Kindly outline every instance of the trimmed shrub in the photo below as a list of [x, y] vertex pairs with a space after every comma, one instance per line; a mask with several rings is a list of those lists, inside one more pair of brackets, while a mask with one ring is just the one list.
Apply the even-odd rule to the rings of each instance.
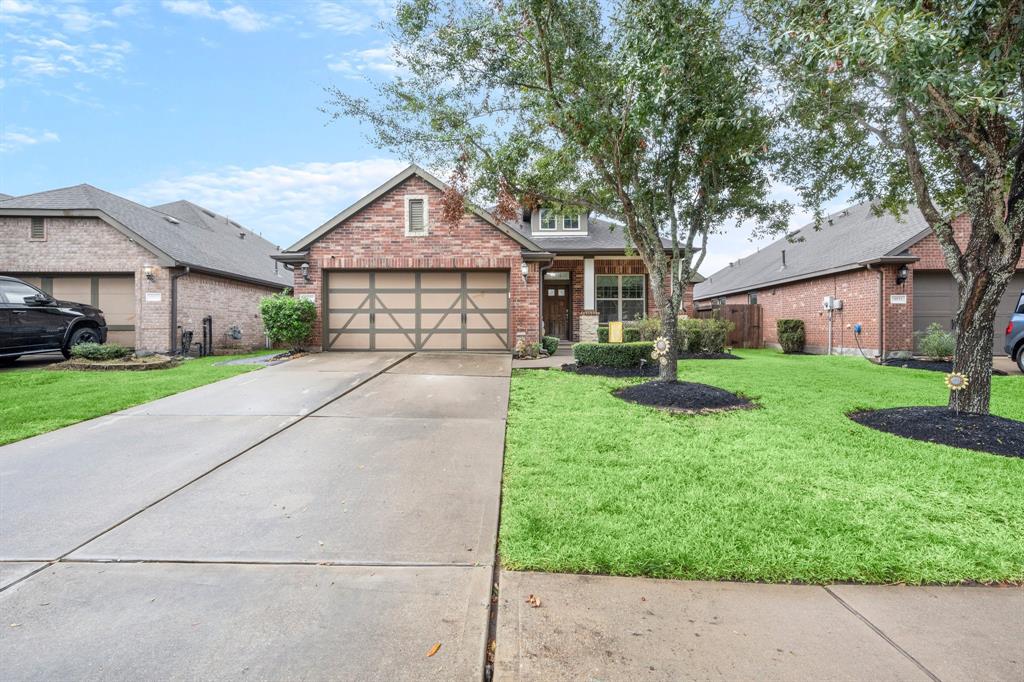
[[804, 322], [798, 319], [781, 319], [777, 321], [777, 334], [780, 345], [784, 353], [799, 353], [804, 351], [806, 338]]
[[289, 291], [262, 298], [260, 302], [260, 312], [266, 333], [273, 344], [281, 344], [297, 350], [312, 334], [312, 326], [316, 318], [316, 307], [312, 301], [292, 297]]
[[687, 318], [679, 317], [677, 324], [677, 342], [680, 353], [697, 354], [702, 353], [717, 354], [724, 353], [729, 333], [736, 327], [732, 322], [714, 318]]
[[638, 328], [630, 326], [631, 327], [624, 327], [623, 332], [623, 342], [637, 342], [642, 340], [640, 331]]
[[578, 343], [573, 346], [573, 354], [578, 366], [597, 366], [627, 368], [639, 367], [642, 363], [651, 361], [651, 355], [654, 343], [643, 341], [611, 344], [607, 343]]
[[701, 352], [715, 354], [720, 354], [725, 352], [729, 334], [736, 327], [733, 322], [716, 318], [708, 318], [700, 320], [703, 323], [701, 333]]
[[559, 340], [557, 337], [549, 336], [544, 336], [542, 339], [542, 348], [550, 355], [555, 355], [559, 345]]
[[608, 343], [609, 332], [607, 327], [598, 327], [597, 333], [598, 339], [598, 343]]
[[126, 358], [132, 355], [133, 349], [116, 343], [104, 344], [89, 342], [77, 344], [71, 348], [71, 356], [75, 358], [97, 361], [104, 361], [122, 359]]
[[931, 323], [924, 333], [918, 332], [919, 340], [919, 347], [921, 354], [930, 359], [941, 360], [951, 357], [955, 350], [955, 338], [953, 334], [945, 331], [939, 323]]
[[639, 318], [633, 323], [632, 328], [636, 329], [639, 335], [638, 341], [653, 341], [659, 337], [661, 333], [661, 321], [659, 317], [653, 317]]

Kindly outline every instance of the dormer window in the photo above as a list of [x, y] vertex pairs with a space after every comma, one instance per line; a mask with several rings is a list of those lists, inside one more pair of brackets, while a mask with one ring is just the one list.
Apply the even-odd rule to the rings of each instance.
[[579, 215], [563, 216], [563, 230], [568, 231], [574, 231], [579, 230], [580, 226]]
[[422, 236], [427, 235], [429, 231], [428, 218], [428, 200], [426, 196], [406, 196], [405, 201], [406, 209], [405, 234], [408, 236]]
[[542, 209], [540, 219], [540, 229], [544, 231], [554, 231], [558, 230], [559, 224], [561, 217], [553, 211], [548, 209]]

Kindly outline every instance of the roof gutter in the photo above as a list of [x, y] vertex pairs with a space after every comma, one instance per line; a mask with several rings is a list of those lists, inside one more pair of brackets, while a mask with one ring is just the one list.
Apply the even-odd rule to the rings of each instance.
[[858, 270], [874, 264], [891, 264], [912, 263], [918, 261], [916, 256], [886, 256], [868, 261], [864, 261], [780, 279], [754, 283], [722, 290], [716, 290], [709, 293], [701, 294], [697, 300], [726, 296], [737, 293], [742, 293], [820, 277]]

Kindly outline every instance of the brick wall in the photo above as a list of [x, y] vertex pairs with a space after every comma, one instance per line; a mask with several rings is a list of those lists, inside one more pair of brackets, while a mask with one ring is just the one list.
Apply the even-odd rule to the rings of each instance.
[[[539, 265], [531, 262], [525, 283], [521, 273], [521, 245], [478, 216], [467, 213], [455, 227], [441, 225], [441, 192], [418, 177], [413, 175], [319, 239], [309, 249], [309, 282], [304, 281], [299, 270], [295, 272], [295, 294], [314, 294], [318, 313], [312, 346], [321, 346], [322, 285], [324, 269], [487, 269], [508, 271], [510, 276], [511, 339], [513, 343], [519, 336], [534, 342], [539, 336]], [[405, 195], [425, 195], [428, 199], [429, 234], [425, 236], [405, 236]]]
[[[946, 262], [936, 236], [929, 234], [920, 241], [908, 249], [911, 254], [917, 256], [920, 260], [912, 266], [918, 270], [947, 270]], [[953, 221], [954, 239], [962, 250], [967, 246], [970, 230], [971, 219], [965, 214]], [[1024, 269], [1024, 252], [1017, 263], [1017, 269]]]
[[[828, 295], [843, 300], [843, 309], [832, 313], [833, 353], [858, 353], [853, 325], [861, 324], [860, 345], [868, 356], [879, 354], [879, 270], [860, 269], [852, 271], [757, 290], [757, 302], [762, 308], [763, 339], [766, 345], [774, 346], [778, 344], [776, 324], [778, 319], [802, 319], [805, 325], [808, 352], [822, 353], [827, 351], [829, 323], [828, 314], [822, 307], [822, 299]], [[886, 311], [885, 325], [888, 329], [890, 318], [897, 319], [896, 329], [886, 331], [887, 351], [912, 349], [912, 337], [907, 332], [912, 321], [906, 317], [910, 314], [912, 293], [908, 284], [895, 286], [895, 268], [887, 265], [882, 272]], [[888, 300], [889, 293], [908, 293], [908, 305], [890, 306]], [[748, 303], [747, 293], [727, 296], [727, 304]]]
[[[178, 294], [179, 300], [177, 322], [183, 329], [194, 330], [194, 342], [202, 341], [202, 318], [208, 315], [212, 318], [214, 351], [219, 353], [260, 348], [266, 346], [262, 321], [259, 314], [259, 303], [262, 298], [274, 294], [277, 289], [209, 275], [201, 273], [192, 272], [178, 279]], [[231, 338], [229, 332], [232, 327], [238, 327], [241, 331], [241, 338], [237, 340]]]

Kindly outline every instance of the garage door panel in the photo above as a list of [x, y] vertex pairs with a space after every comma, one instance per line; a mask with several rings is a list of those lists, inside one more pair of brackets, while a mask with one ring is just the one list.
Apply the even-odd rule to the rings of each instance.
[[[914, 330], [918, 336], [915, 340], [915, 348], [919, 343], [919, 335], [927, 330], [929, 325], [937, 323], [946, 331], [951, 330], [956, 310], [958, 295], [956, 283], [948, 272], [923, 272], [914, 272], [913, 283], [914, 288], [913, 301], [914, 310], [913, 314]], [[1004, 330], [1009, 316], [1024, 284], [1024, 273], [1018, 272], [1012, 279], [1000, 302], [996, 317], [993, 324], [993, 354], [1003, 354]]]
[[[103, 312], [108, 325], [115, 326], [134, 326], [136, 309], [135, 302], [134, 278], [128, 277], [99, 277], [97, 282], [98, 306]], [[124, 338], [125, 334], [121, 333], [118, 338]], [[132, 340], [134, 344], [134, 334], [131, 333]]]
[[91, 304], [92, 300], [92, 278], [88, 276], [83, 277], [54, 277], [52, 285], [52, 294], [56, 299], [61, 300], [87, 304]]
[[379, 272], [330, 272], [326, 273], [328, 318], [325, 346], [333, 350], [361, 349], [392, 350], [503, 350], [508, 348], [508, 274], [504, 272], [431, 272], [383, 271]]

